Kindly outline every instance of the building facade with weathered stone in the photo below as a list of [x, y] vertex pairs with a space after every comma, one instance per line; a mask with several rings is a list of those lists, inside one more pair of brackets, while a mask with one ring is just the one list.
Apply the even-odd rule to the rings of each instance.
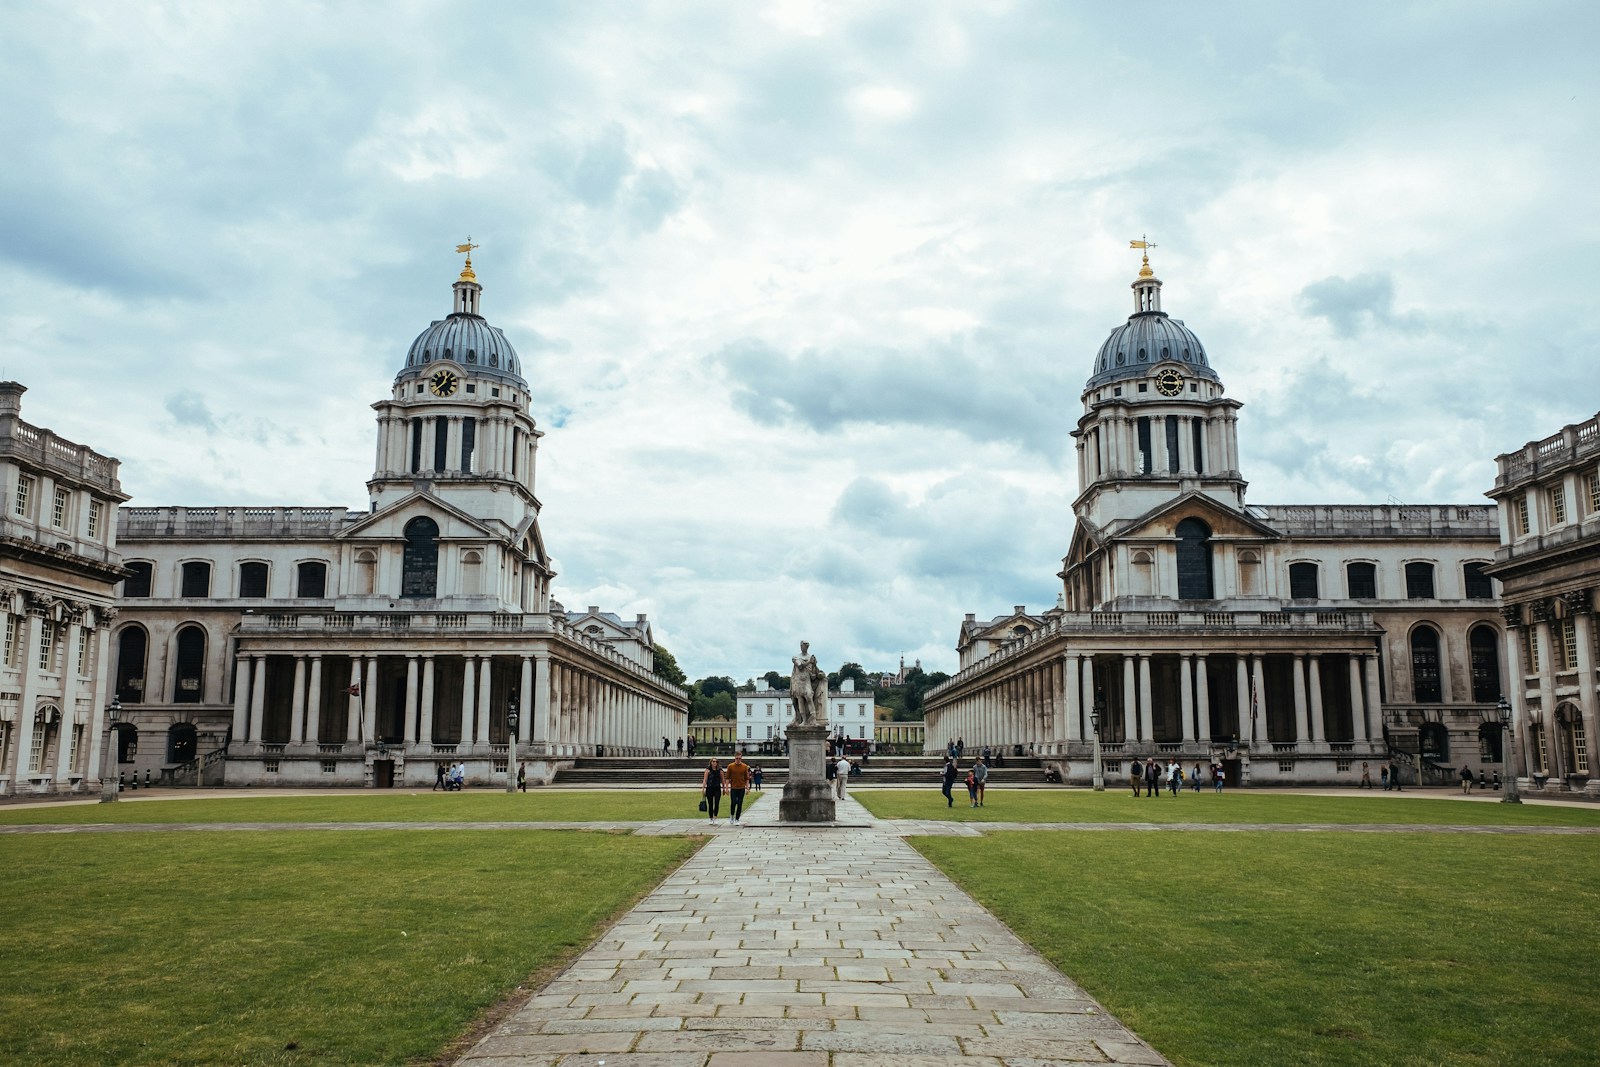
[[130, 573], [120, 592], [123, 614], [114, 636], [114, 689], [140, 740], [131, 769], [171, 781], [261, 785], [428, 785], [441, 765], [465, 763], [469, 782], [501, 781], [522, 761], [536, 783], [579, 754], [653, 751], [661, 735], [684, 733], [687, 694], [654, 673], [651, 624], [598, 611], [568, 612], [550, 598], [553, 573], [541, 536], [534, 475], [540, 438], [518, 356], [506, 337], [479, 313], [481, 290], [469, 260], [453, 287], [454, 309], [416, 337], [377, 412], [376, 459], [365, 512], [335, 507], [124, 507], [118, 536]]
[[1133, 287], [1136, 311], [1100, 348], [1082, 395], [1083, 413], [1074, 432], [1080, 494], [1057, 607], [1032, 615], [1022, 607], [983, 622], [968, 614], [957, 637], [960, 671], [926, 698], [929, 752], [958, 737], [972, 746], [1020, 746], [1053, 759], [1068, 781], [1090, 781], [1096, 709], [1106, 773], [1114, 779], [1133, 755], [1225, 766], [1231, 781], [1249, 784], [1360, 783], [1364, 764], [1377, 781], [1381, 764], [1395, 762], [1404, 780], [1443, 780], [1461, 763], [1493, 770], [1499, 747], [1479, 735], [1500, 697], [1503, 629], [1494, 582], [1486, 575], [1497, 541], [1493, 509], [1480, 505], [1327, 505], [1263, 507], [1247, 503], [1237, 437], [1238, 411], [1194, 331], [1161, 310], [1161, 285], [1146, 261]]
[[21, 420], [22, 384], [0, 381], [0, 603], [5, 613], [3, 654], [0, 658], [0, 796], [82, 792], [98, 786], [103, 758], [102, 740], [109, 697], [107, 670], [116, 583], [124, 576], [118, 558], [115, 514], [122, 500], [118, 461]]
[[1518, 684], [1507, 687], [1515, 721], [1516, 764], [1527, 780], [1523, 787], [1551, 793], [1581, 793], [1600, 798], [1600, 781], [1591, 768], [1600, 767], [1600, 743], [1595, 720], [1600, 711], [1600, 628], [1595, 621], [1596, 593], [1600, 588], [1600, 414], [1585, 422], [1569, 425], [1556, 434], [1497, 457], [1497, 478], [1489, 494], [1498, 507], [1501, 544], [1489, 573], [1501, 583], [1506, 634], [1506, 659]]

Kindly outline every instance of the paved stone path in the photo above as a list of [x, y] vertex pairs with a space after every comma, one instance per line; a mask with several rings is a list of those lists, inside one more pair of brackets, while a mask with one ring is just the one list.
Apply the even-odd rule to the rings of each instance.
[[1075, 1064], [1163, 1064], [1167, 1062], [853, 800], [840, 803], [840, 818], [854, 827], [777, 827], [775, 796], [748, 812], [747, 825], [719, 834], [558, 977], [462, 1058], [460, 1067], [835, 1067], [969, 1065], [1020, 1067]]

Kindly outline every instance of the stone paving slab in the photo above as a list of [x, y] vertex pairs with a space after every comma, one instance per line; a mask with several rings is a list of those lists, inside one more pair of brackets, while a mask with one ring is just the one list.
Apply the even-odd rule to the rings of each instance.
[[820, 828], [779, 825], [775, 799], [755, 804], [740, 827], [721, 826], [710, 842], [541, 991], [460, 1059], [460, 1067], [689, 1067], [1018, 1067], [1023, 1064], [1163, 1064], [1165, 1060], [851, 798], [838, 801], [841, 825]]

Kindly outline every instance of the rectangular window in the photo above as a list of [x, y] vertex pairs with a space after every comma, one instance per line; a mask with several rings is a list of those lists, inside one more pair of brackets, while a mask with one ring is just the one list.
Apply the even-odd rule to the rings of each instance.
[[472, 417], [463, 417], [462, 422], [462, 437], [460, 470], [464, 473], [469, 473], [473, 471], [472, 461], [475, 448], [475, 427], [476, 419]]
[[180, 595], [185, 598], [205, 598], [209, 596], [210, 566], [209, 562], [193, 561], [182, 564]]
[[1567, 511], [1566, 498], [1564, 486], [1555, 486], [1548, 490], [1552, 525], [1560, 525], [1567, 522]]
[[32, 478], [25, 476], [19, 476], [14, 501], [14, 515], [21, 517], [28, 517], [33, 482]]
[[86, 628], [80, 628], [77, 652], [76, 674], [81, 677], [88, 675], [88, 665], [91, 631]]
[[28, 760], [28, 769], [31, 774], [42, 774], [47, 725], [42, 718], [36, 718], [34, 722]]
[[1294, 770], [1294, 762], [1291, 760], [1278, 760], [1278, 769], [1280, 773], [1292, 773]]
[[1315, 563], [1299, 562], [1289, 564], [1290, 598], [1298, 600], [1313, 600], [1319, 597], [1318, 567]]
[[268, 594], [269, 568], [266, 563], [253, 561], [239, 564], [239, 597], [244, 598], [265, 598]]
[[1587, 775], [1589, 769], [1585, 726], [1581, 713], [1574, 712], [1571, 724], [1571, 735], [1573, 746], [1573, 764], [1575, 772]]
[[69, 770], [77, 770], [79, 766], [79, 761], [85, 727], [81, 724], [76, 724], [72, 726], [68, 764]]
[[1537, 629], [1533, 624], [1524, 628], [1526, 658], [1528, 666], [1528, 673], [1536, 675], [1541, 672], [1541, 663]]
[[1588, 499], [1588, 506], [1590, 514], [1600, 513], [1600, 474], [1591, 473], [1586, 476], [1586, 492]]
[[1577, 669], [1577, 641], [1575, 624], [1573, 618], [1566, 618], [1559, 621], [1564, 669], [1570, 671]]
[[1484, 572], [1485, 564], [1475, 562], [1465, 564], [1463, 568], [1464, 586], [1467, 599], [1493, 599], [1494, 595], [1492, 581]]
[[1434, 584], [1434, 569], [1432, 563], [1422, 562], [1414, 562], [1405, 564], [1405, 570], [1408, 599], [1433, 599], [1435, 595]]
[[332, 774], [337, 773], [338, 765], [336, 760], [327, 759], [320, 761], [322, 774]]
[[52, 517], [52, 526], [63, 530], [66, 526], [68, 499], [68, 491], [62, 487], [55, 487], [53, 496]]
[[1177, 418], [1173, 416], [1168, 416], [1164, 418], [1167, 449], [1167, 473], [1177, 473], [1179, 469], [1179, 437], [1180, 431]]
[[136, 561], [124, 564], [130, 573], [124, 580], [122, 596], [130, 598], [147, 598], [151, 596], [151, 590], [153, 574], [153, 564], [143, 561]]
[[1150, 421], [1149, 417], [1140, 417], [1137, 421], [1137, 436], [1139, 452], [1139, 474], [1151, 474], [1152, 466], [1152, 439]]
[[1542, 773], [1547, 773], [1549, 764], [1545, 730], [1542, 725], [1534, 725], [1529, 728], [1535, 739], [1535, 748], [1538, 770]]
[[1347, 564], [1348, 596], [1352, 599], [1376, 599], [1376, 564], [1359, 562]]
[[434, 417], [434, 448], [432, 469], [436, 472], [444, 472], [447, 468], [448, 429], [449, 425], [448, 419], [444, 417]]
[[280, 773], [280, 761], [277, 759], [267, 759], [263, 761], [263, 768], [264, 772], [272, 774]]
[[7, 668], [16, 666], [16, 646], [18, 630], [18, 617], [7, 612], [5, 620], [3, 664]]
[[1531, 527], [1529, 506], [1526, 495], [1520, 495], [1515, 502], [1517, 536], [1525, 536], [1530, 533]]
[[98, 539], [103, 505], [101, 501], [90, 501], [87, 525], [87, 538]]
[[1204, 454], [1204, 424], [1200, 418], [1191, 419], [1193, 452], [1193, 469], [1198, 473], [1205, 473]]
[[38, 667], [42, 671], [49, 671], [52, 667], [55, 640], [54, 625], [46, 619], [40, 627], [40, 643]]
[[[413, 417], [410, 421], [411, 443], [411, 454], [410, 471], [415, 474], [421, 470], [422, 436], [422, 419]], [[418, 387], [420, 393], [421, 386]]]

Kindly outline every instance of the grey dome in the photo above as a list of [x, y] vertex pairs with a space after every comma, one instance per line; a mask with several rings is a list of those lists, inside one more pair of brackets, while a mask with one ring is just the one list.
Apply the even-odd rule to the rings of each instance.
[[1190, 375], [1220, 382], [1220, 378], [1209, 365], [1204, 347], [1196, 335], [1179, 320], [1171, 318], [1161, 311], [1144, 311], [1130, 316], [1127, 323], [1113, 330], [1098, 352], [1093, 370], [1085, 388], [1090, 389], [1112, 382], [1149, 375], [1157, 364], [1174, 360]]
[[436, 320], [416, 338], [410, 347], [401, 376], [419, 371], [424, 365], [441, 360], [453, 361], [475, 376], [503, 378], [526, 389], [526, 383], [521, 376], [520, 361], [513, 347], [500, 329], [491, 325], [480, 315], [457, 312], [442, 320]]

